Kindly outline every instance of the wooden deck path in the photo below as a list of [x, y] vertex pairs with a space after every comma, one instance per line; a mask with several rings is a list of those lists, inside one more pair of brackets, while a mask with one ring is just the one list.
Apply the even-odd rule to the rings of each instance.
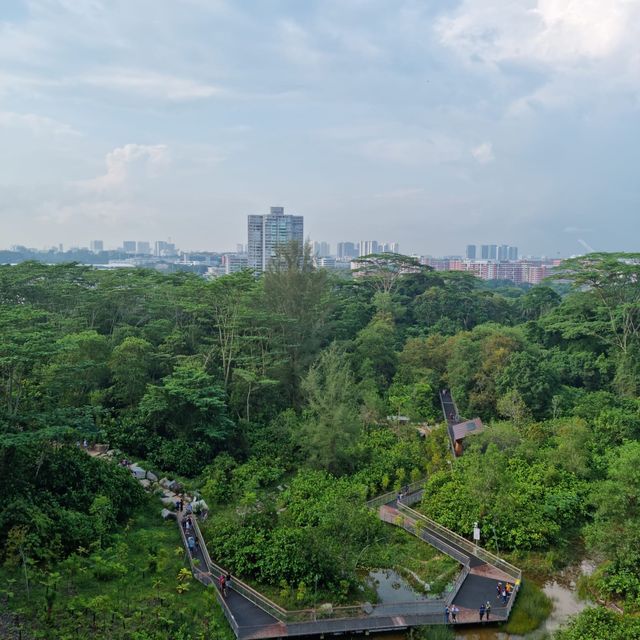
[[[178, 523], [194, 577], [205, 585], [212, 585], [226, 617], [238, 640], [296, 637], [325, 634], [362, 633], [403, 630], [414, 626], [448, 624], [445, 614], [445, 607], [455, 605], [459, 610], [456, 625], [479, 624], [479, 607], [488, 601], [492, 604], [490, 622], [504, 621], [508, 618], [521, 578], [520, 570], [413, 510], [410, 506], [421, 499], [422, 490], [413, 485], [412, 490], [400, 500], [394, 492], [368, 502], [369, 507], [377, 509], [379, 517], [384, 521], [401, 527], [461, 563], [461, 571], [451, 591], [446, 598], [403, 603], [315, 609], [288, 611], [274, 603], [242, 581], [233, 577], [226, 598], [217, 589], [217, 578], [226, 571], [211, 559], [198, 526], [196, 516], [191, 516], [192, 532], [197, 542], [194, 552], [189, 552], [183, 524], [186, 514], [178, 512]], [[497, 582], [514, 584], [516, 588], [505, 606], [497, 595]]]

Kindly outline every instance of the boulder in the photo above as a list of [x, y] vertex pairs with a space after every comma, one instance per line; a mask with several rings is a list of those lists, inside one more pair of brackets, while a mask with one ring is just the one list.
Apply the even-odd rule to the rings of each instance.
[[99, 453], [106, 453], [110, 449], [109, 448], [108, 444], [97, 444], [94, 446], [94, 450]]
[[167, 497], [163, 497], [162, 499], [161, 497], [161, 502], [165, 507], [169, 507], [174, 508], [175, 506], [175, 500], [172, 498]]
[[176, 518], [176, 514], [173, 512], [165, 508], [161, 510], [161, 517], [165, 520], [167, 520], [171, 518]]
[[153, 482], [157, 482], [158, 481], [158, 477], [152, 472], [151, 471], [147, 471], [146, 473], [146, 477], [149, 481]]
[[202, 499], [193, 502], [192, 505], [193, 510], [197, 513], [199, 513], [203, 511], [208, 511], [208, 506], [206, 502]]
[[176, 481], [175, 480], [170, 482], [167, 488], [176, 493], [180, 493], [182, 490], [182, 485]]
[[141, 485], [145, 490], [149, 490], [151, 486], [151, 482], [150, 481], [146, 479], [143, 479], [139, 481]]
[[145, 479], [146, 475], [146, 471], [142, 468], [135, 464], [130, 466], [130, 470], [134, 477], [137, 479], [142, 480], [140, 479]]
[[169, 488], [171, 481], [165, 477], [163, 477], [163, 478], [159, 480], [159, 484], [164, 488]]

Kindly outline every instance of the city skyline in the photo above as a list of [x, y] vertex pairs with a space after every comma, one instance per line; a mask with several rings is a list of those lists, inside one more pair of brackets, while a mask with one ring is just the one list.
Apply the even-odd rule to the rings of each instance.
[[504, 235], [515, 245], [550, 255], [580, 253], [584, 243], [598, 250], [633, 250], [640, 231], [638, 186], [640, 78], [636, 48], [640, 5], [622, 0], [576, 4], [565, 0], [521, 2], [468, 0], [384, 3], [380, 0], [271, 3], [187, 0], [181, 4], [92, 0], [6, 0], [0, 9], [0, 146], [0, 237], [29, 246], [84, 243], [98, 237], [106, 243], [150, 235], [170, 236], [180, 247], [233, 246], [244, 234], [246, 216], [274, 201], [307, 217], [307, 236], [335, 243], [347, 237], [395, 238], [406, 253], [455, 252], [468, 237], [483, 243]]

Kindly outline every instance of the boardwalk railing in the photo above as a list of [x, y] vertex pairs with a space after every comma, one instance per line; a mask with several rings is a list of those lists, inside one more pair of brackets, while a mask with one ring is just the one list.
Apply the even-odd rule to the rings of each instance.
[[[385, 504], [387, 504], [397, 499], [399, 492], [398, 490], [394, 490], [373, 498], [365, 503], [367, 507], [374, 509]], [[414, 494], [424, 487], [425, 479], [421, 479], [406, 486], [406, 493], [408, 498], [412, 494]]]
[[411, 508], [399, 502], [398, 507], [400, 512], [418, 521], [422, 522], [426, 530], [429, 530], [461, 548], [465, 551], [498, 568], [508, 575], [514, 580], [520, 580], [522, 575], [521, 570], [487, 550], [473, 543]]

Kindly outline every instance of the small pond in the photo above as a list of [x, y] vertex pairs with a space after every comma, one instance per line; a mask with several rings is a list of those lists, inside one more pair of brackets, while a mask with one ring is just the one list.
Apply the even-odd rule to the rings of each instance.
[[396, 571], [391, 569], [374, 569], [369, 572], [367, 581], [376, 589], [380, 604], [389, 604], [422, 601], [426, 599], [425, 595], [415, 590], [409, 582], [400, 574]]

